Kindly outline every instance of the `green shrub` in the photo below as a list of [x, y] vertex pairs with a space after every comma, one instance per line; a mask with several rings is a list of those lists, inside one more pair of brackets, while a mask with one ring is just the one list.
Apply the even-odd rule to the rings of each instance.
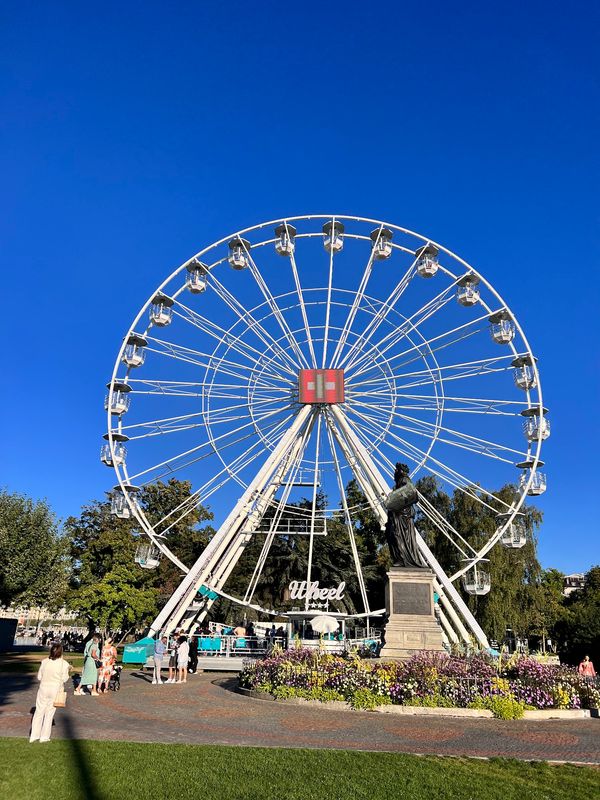
[[309, 689], [285, 686], [277, 686], [272, 691], [273, 696], [277, 699], [284, 699], [297, 698], [309, 700], [316, 700], [321, 702], [336, 701], [344, 701], [344, 696], [334, 690], [315, 687]]
[[372, 710], [382, 705], [390, 705], [391, 701], [390, 697], [385, 695], [374, 694], [371, 690], [364, 688], [360, 689], [356, 689], [348, 698], [351, 707], [356, 710]]
[[455, 705], [452, 700], [439, 694], [435, 693], [421, 698], [419, 697], [414, 697], [410, 699], [407, 699], [404, 705], [416, 707], [434, 708], [439, 707], [451, 708], [456, 706]]
[[295, 687], [282, 686], [278, 686], [273, 688], [271, 694], [277, 699], [287, 699], [299, 696], [298, 695], [298, 691]]
[[492, 711], [495, 718], [508, 720], [513, 719], [520, 719], [524, 716], [525, 705], [513, 698], [499, 695], [496, 695], [484, 698], [475, 698], [467, 707], [481, 710], [486, 709]]

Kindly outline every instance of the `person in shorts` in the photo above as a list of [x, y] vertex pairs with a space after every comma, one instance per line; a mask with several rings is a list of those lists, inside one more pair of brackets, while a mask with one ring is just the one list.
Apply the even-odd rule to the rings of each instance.
[[179, 644], [178, 640], [179, 632], [176, 631], [169, 646], [169, 661], [168, 665], [169, 671], [169, 676], [166, 682], [168, 684], [176, 683], [177, 673], [177, 652]]
[[182, 635], [178, 641], [177, 659], [178, 677], [177, 683], [187, 683], [187, 673], [189, 657], [189, 644], [185, 635]]

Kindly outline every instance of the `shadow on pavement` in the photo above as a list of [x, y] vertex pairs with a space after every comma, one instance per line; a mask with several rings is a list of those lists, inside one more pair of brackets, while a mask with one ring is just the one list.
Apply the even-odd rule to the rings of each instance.
[[129, 673], [129, 676], [143, 681], [147, 683], [152, 683], [152, 678], [150, 675], [146, 675], [141, 673], [137, 673], [133, 671]]
[[18, 695], [25, 691], [30, 690], [34, 685], [37, 686], [36, 673], [25, 673], [21, 674], [4, 674], [0, 675], [0, 708], [9, 705], [13, 695]]

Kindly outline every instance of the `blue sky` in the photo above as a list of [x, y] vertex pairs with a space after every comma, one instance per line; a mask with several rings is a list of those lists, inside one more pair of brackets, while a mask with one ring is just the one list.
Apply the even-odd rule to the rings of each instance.
[[3, 454], [0, 485], [48, 499], [61, 518], [75, 512], [112, 483], [96, 456], [105, 424], [101, 401], [119, 342], [138, 308], [168, 272], [206, 244], [244, 226], [279, 216], [330, 211], [387, 219], [437, 239], [478, 267], [511, 304], [537, 355], [554, 430], [544, 452], [550, 488], [539, 504], [546, 514], [539, 545], [542, 562], [572, 572], [600, 562], [597, 514], [598, 435], [595, 417], [598, 395], [599, 118], [598, 7], [591, 3], [430, 4], [425, 6], [305, 3], [293, 7], [272, 3], [106, 3], [99, 11], [73, 3], [4, 3], [0, 11], [0, 265], [3, 285], [2, 358], [5, 381], [1, 402]]

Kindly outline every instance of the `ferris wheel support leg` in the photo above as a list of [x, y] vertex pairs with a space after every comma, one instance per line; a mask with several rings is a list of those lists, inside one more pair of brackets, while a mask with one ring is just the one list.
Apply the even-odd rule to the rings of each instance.
[[450, 601], [456, 608], [472, 632], [480, 646], [485, 649], [489, 649], [489, 643], [486, 635], [481, 627], [453, 584], [448, 577], [424, 540], [417, 532], [417, 542], [421, 552], [433, 569], [440, 583], [443, 593], [444, 601], [449, 600], [450, 602], [444, 602], [444, 606], [449, 610], [451, 608]]
[[[332, 414], [342, 431], [347, 443], [353, 452], [356, 459], [361, 465], [365, 474], [372, 483], [373, 494], [382, 500], [373, 509], [381, 520], [383, 514], [383, 525], [387, 519], [387, 515], [383, 506], [383, 500], [389, 492], [387, 482], [356, 435], [349, 425], [342, 410], [337, 406], [331, 406]], [[420, 551], [434, 572], [444, 592], [446, 608], [450, 609], [450, 601], [457, 609], [481, 647], [488, 648], [489, 644], [485, 633], [464, 601], [421, 536], [417, 532], [417, 543]], [[470, 641], [468, 633], [466, 639]]]
[[213, 538], [167, 602], [150, 627], [150, 636], [164, 629], [172, 630], [186, 612], [202, 583], [206, 580], [245, 521], [253, 512], [252, 507], [278, 466], [302, 431], [307, 422], [312, 410], [307, 404], [300, 411], [298, 415], [265, 462], [255, 478], [249, 485]]
[[[253, 512], [252, 519], [248, 519], [244, 528], [234, 540], [212, 571], [211, 587], [216, 591], [223, 587], [237, 563], [245, 547], [249, 542], [253, 534], [286, 474], [300, 453], [304, 446], [306, 438], [310, 435], [315, 417], [309, 421], [305, 431], [298, 435], [295, 442], [274, 472], [270, 485], [260, 496], [259, 502]], [[209, 600], [197, 616], [198, 620], [202, 621], [214, 601]]]
[[[471, 645], [471, 637], [468, 631], [444, 591], [437, 578], [434, 581], [434, 589], [438, 594], [440, 598], [440, 606], [449, 616], [454, 626], [456, 641], [462, 640], [466, 645]], [[450, 626], [450, 621], [446, 619]]]
[[444, 631], [449, 643], [457, 644], [459, 642], [459, 638], [449, 621], [441, 607], [438, 607], [438, 615]]

